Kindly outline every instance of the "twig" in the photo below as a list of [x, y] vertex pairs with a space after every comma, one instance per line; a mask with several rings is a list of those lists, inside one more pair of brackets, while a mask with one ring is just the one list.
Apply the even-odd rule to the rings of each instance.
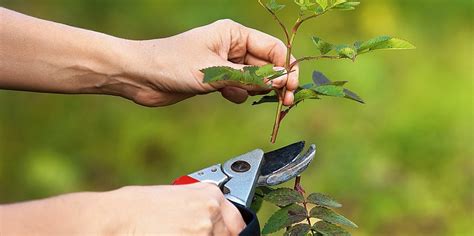
[[322, 55], [318, 56], [309, 56], [300, 58], [296, 60], [292, 63], [290, 64], [290, 68], [291, 70], [294, 66], [303, 61], [311, 60], [326, 59], [342, 59], [342, 57], [338, 56], [325, 55]]
[[269, 12], [278, 23], [282, 29], [285, 35], [287, 43], [290, 39], [288, 31], [286, 27], [283, 23], [278, 17], [275, 13], [259, 0], [258, 1], [258, 3]]
[[[306, 219], [310, 227], [312, 226], [310, 217], [308, 213], [307, 202], [305, 197], [304, 196], [305, 191], [301, 185], [301, 176], [297, 175], [299, 176], [296, 176], [294, 186], [294, 190], [298, 192], [302, 195], [304, 199], [303, 202], [303, 206], [307, 214]], [[311, 232], [313, 236], [316, 235], [316, 232], [312, 229], [311, 228]]]

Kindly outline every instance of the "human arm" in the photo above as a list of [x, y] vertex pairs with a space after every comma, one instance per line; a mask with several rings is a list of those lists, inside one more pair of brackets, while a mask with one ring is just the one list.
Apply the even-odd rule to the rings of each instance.
[[[2, 8], [0, 8], [0, 83], [0, 88], [6, 89], [45, 92], [79, 94], [104, 94], [120, 96], [146, 106], [162, 106], [169, 105], [199, 94], [205, 94], [219, 90], [225, 98], [238, 103], [245, 101], [248, 95], [267, 92], [268, 88], [248, 86], [234, 82], [218, 82], [210, 84], [202, 83], [203, 75], [199, 70], [206, 67], [222, 65], [240, 69], [245, 65], [261, 65], [272, 63], [282, 67], [285, 61], [286, 47], [280, 40], [256, 30], [251, 29], [229, 20], [221, 20], [206, 26], [196, 28], [178, 35], [162, 39], [146, 40], [129, 40], [31, 17]], [[293, 100], [293, 92], [298, 86], [298, 71], [297, 67], [295, 72], [291, 73], [289, 81], [284, 78], [273, 80], [273, 87], [287, 87], [288, 91], [285, 97], [285, 104], [290, 105]]]
[[144, 235], [237, 235], [245, 226], [239, 211], [227, 200], [215, 185], [203, 183], [174, 186], [139, 186], [127, 187], [107, 192], [96, 192], [74, 193], [46, 199], [0, 206], [0, 235], [8, 236], [13, 235], [123, 235], [127, 234]]

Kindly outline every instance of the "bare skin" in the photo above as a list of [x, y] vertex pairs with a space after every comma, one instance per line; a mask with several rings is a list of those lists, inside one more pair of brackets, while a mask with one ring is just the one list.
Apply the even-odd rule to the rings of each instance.
[[[128, 40], [31, 17], [0, 7], [0, 89], [69, 94], [101, 94], [119, 96], [145, 106], [156, 107], [170, 105], [194, 96], [218, 91], [227, 99], [236, 103], [242, 103], [251, 95], [269, 92], [267, 88], [224, 82], [209, 84], [202, 83], [203, 75], [199, 70], [206, 67], [222, 65], [238, 68], [248, 65], [262, 65], [270, 63], [280, 66], [285, 64], [286, 47], [281, 41], [273, 37], [229, 20], [221, 20], [168, 38], [139, 41]], [[245, 226], [238, 210], [227, 200], [216, 186], [205, 184], [195, 184], [186, 186], [167, 186], [127, 187], [112, 191], [99, 193], [74, 193], [46, 199], [0, 206], [0, 235], [82, 235], [121, 234], [208, 235], [237, 235]], [[287, 87], [284, 104], [291, 105], [293, 101], [293, 91], [298, 87], [298, 69], [296, 68], [287, 82], [285, 78], [274, 79], [272, 85], [276, 88]]]
[[[243, 26], [230, 20], [221, 20], [206, 26], [196, 28], [178, 35], [161, 39], [138, 41], [128, 40], [38, 19], [0, 8], [0, 32], [2, 36], [0, 40], [0, 88], [7, 89], [43, 92], [80, 94], [106, 94], [120, 96], [146, 106], [166, 106], [196, 95], [220, 91], [225, 98], [237, 103], [244, 102], [249, 94], [268, 92], [267, 88], [248, 86], [237, 83], [218, 82], [211, 84], [202, 84], [203, 74], [198, 70], [211, 66], [224, 65], [240, 69], [245, 65], [261, 65], [272, 63], [278, 66], [285, 66], [286, 47], [280, 40], [258, 31]], [[285, 96], [285, 104], [290, 106], [293, 101], [293, 92], [298, 86], [298, 69], [292, 74], [287, 82], [285, 78], [280, 78], [273, 81], [273, 86], [279, 88], [286, 86], [288, 91]]]
[[134, 235], [237, 235], [245, 226], [240, 214], [233, 204], [226, 200], [217, 186], [210, 184], [199, 183], [190, 185], [174, 186], [140, 186], [126, 187], [108, 192], [88, 192], [68, 194], [46, 199], [0, 206], [0, 234], [5, 236], [14, 235]]

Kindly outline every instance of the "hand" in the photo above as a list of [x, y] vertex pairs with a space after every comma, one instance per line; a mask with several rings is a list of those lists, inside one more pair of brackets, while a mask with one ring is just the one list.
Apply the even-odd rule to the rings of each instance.
[[[248, 96], [268, 92], [268, 88], [243, 85], [239, 83], [225, 81], [208, 84], [202, 83], [203, 75], [199, 70], [211, 66], [227, 66], [239, 69], [246, 65], [263, 65], [271, 63], [280, 67], [284, 66], [286, 58], [286, 48], [283, 42], [271, 36], [250, 28], [241, 25], [230, 20], [220, 20], [214, 23], [194, 29], [172, 37], [162, 39], [143, 41], [133, 41], [134, 48], [139, 52], [136, 58], [142, 58], [140, 65], [144, 66], [140, 70], [147, 71], [146, 75], [140, 80], [141, 90], [125, 96], [140, 104], [148, 106], [162, 106], [172, 104], [198, 94], [205, 94], [219, 90], [224, 97], [233, 102], [238, 103], [244, 102]], [[287, 82], [285, 76], [274, 80], [272, 84], [275, 88], [287, 87], [284, 101], [284, 105], [291, 105], [293, 101], [293, 91], [298, 87], [298, 68], [295, 66], [295, 72], [291, 73]]]
[[203, 183], [196, 184], [175, 186], [140, 186], [126, 187], [113, 191], [101, 193], [75, 193], [48, 199], [4, 206], [0, 206], [0, 215], [2, 220], [1, 235], [83, 235], [88, 234], [95, 235], [110, 234], [123, 235], [128, 234], [143, 235], [238, 235], [246, 226], [238, 210], [233, 204], [226, 200], [220, 190], [214, 185]]
[[204, 183], [197, 183], [197, 184], [174, 186], [144, 187], [127, 187], [108, 193], [109, 202], [108, 206], [112, 211], [110, 216], [118, 220], [116, 229], [121, 229], [120, 233], [129, 232], [133, 232], [138, 235], [152, 234], [161, 235], [238, 235], [243, 229], [246, 226], [239, 212], [235, 206], [224, 198], [223, 194], [215, 185]]

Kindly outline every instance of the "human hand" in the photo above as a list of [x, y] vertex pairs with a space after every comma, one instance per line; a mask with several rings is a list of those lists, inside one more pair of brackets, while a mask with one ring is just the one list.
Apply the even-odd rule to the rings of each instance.
[[195, 183], [197, 184], [171, 186], [145, 187], [139, 187], [135, 186], [122, 188], [108, 193], [109, 202], [108, 207], [113, 211], [111, 215], [118, 220], [116, 223], [120, 232], [133, 232], [138, 235], [152, 234], [163, 235], [238, 235], [243, 229], [245, 225], [241, 215], [236, 207], [225, 198], [219, 188], [212, 184], [204, 183]]
[[0, 206], [0, 214], [2, 221], [2, 227], [0, 227], [0, 235], [123, 235], [127, 234], [144, 235], [238, 235], [245, 226], [242, 216], [234, 205], [225, 199], [222, 193], [215, 185], [204, 183], [170, 186], [133, 186], [102, 193], [75, 193], [47, 199], [9, 205]]
[[[134, 49], [138, 54], [134, 57], [141, 62], [139, 71], [146, 71], [140, 79], [135, 80], [134, 83], [139, 83], [141, 88], [128, 94], [122, 95], [140, 104], [148, 106], [163, 106], [175, 103], [198, 94], [204, 94], [216, 91], [220, 91], [225, 98], [236, 103], [243, 103], [249, 95], [259, 94], [269, 92], [269, 89], [256, 86], [243, 85], [237, 82], [223, 81], [207, 84], [202, 82], [204, 76], [199, 70], [211, 66], [227, 66], [240, 69], [246, 65], [263, 65], [271, 63], [279, 67], [283, 67], [286, 59], [286, 48], [284, 43], [269, 35], [241, 25], [230, 20], [220, 20], [211, 24], [188, 31], [168, 38], [142, 41], [131, 41]], [[272, 81], [272, 87], [279, 88], [286, 86], [287, 90], [284, 101], [284, 105], [291, 105], [293, 101], [293, 91], [298, 87], [298, 67], [294, 67], [295, 71], [290, 74], [288, 81], [285, 76]]]

